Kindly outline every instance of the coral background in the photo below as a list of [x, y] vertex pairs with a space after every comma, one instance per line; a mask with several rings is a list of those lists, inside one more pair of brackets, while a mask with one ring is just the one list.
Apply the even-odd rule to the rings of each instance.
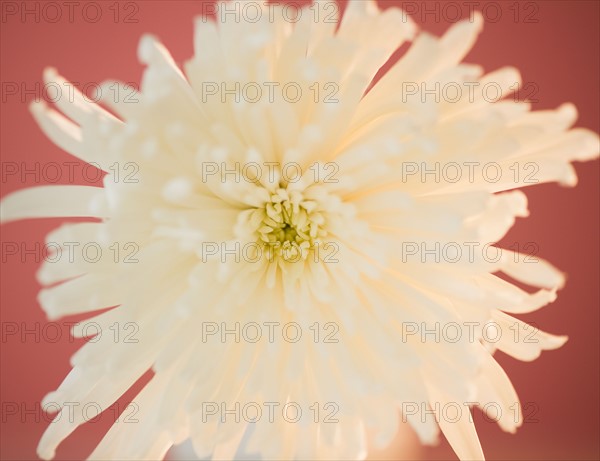
[[[598, 161], [577, 165], [579, 187], [568, 190], [553, 184], [527, 189], [531, 217], [518, 221], [504, 241], [505, 245], [535, 241], [540, 255], [568, 274], [568, 282], [555, 303], [527, 317], [549, 332], [568, 335], [571, 339], [561, 350], [546, 352], [534, 363], [522, 363], [505, 356], [498, 356], [513, 382], [522, 402], [533, 402], [536, 415], [525, 413], [527, 421], [516, 435], [506, 434], [476, 413], [475, 418], [484, 450], [489, 460], [558, 459], [599, 459], [599, 384]], [[43, 67], [52, 65], [73, 82], [99, 82], [111, 78], [139, 82], [142, 69], [135, 56], [139, 35], [149, 32], [159, 36], [179, 64], [192, 55], [192, 17], [201, 13], [200, 1], [143, 1], [137, 3], [136, 23], [124, 23], [125, 15], [134, 11], [127, 2], [119, 4], [120, 20], [113, 21], [113, 2], [100, 2], [104, 16], [96, 23], [86, 22], [78, 9], [70, 22], [65, 8], [62, 19], [55, 24], [30, 14], [23, 22], [18, 15], [3, 17], [0, 25], [2, 95], [0, 141], [2, 162], [65, 162], [73, 159], [50, 142], [37, 127], [26, 106], [33, 96], [7, 94], [5, 82], [14, 82], [32, 89], [42, 78]], [[486, 8], [492, 19], [499, 4], [503, 16], [495, 23], [488, 22], [467, 61], [482, 64], [487, 72], [508, 64], [519, 68], [525, 82], [536, 82], [539, 90], [534, 108], [554, 108], [566, 101], [574, 102], [581, 114], [576, 125], [599, 130], [599, 1], [558, 1], [520, 2], [520, 20], [514, 21], [514, 2], [477, 2], [476, 9]], [[48, 422], [37, 412], [12, 415], [7, 410], [12, 402], [31, 410], [49, 390], [54, 390], [69, 370], [69, 357], [80, 347], [81, 341], [70, 341], [64, 328], [60, 341], [36, 340], [32, 333], [23, 341], [17, 336], [2, 337], [0, 358], [2, 411], [0, 451], [1, 460], [36, 460], [35, 448]], [[2, 257], [1, 316], [3, 327], [10, 322], [45, 325], [46, 320], [35, 299], [39, 286], [33, 276], [39, 264], [29, 258], [24, 264], [17, 257]], [[403, 455], [415, 459], [456, 459], [445, 441], [435, 448], [419, 448], [407, 428], [387, 451], [371, 453], [373, 459], [394, 459]], [[103, 415], [99, 422], [82, 427], [58, 449], [57, 459], [83, 459], [111, 424], [111, 416]], [[58, 219], [12, 223], [2, 227], [2, 242], [24, 242], [30, 248], [60, 223]], [[439, 34], [449, 26], [448, 18], [417, 14], [414, 18], [426, 30]], [[13, 176], [2, 179], [2, 195], [37, 183], [31, 175], [24, 182]], [[381, 5], [416, 4], [421, 12], [435, 9], [435, 2], [389, 2]], [[525, 15], [534, 12], [538, 23], [524, 22]], [[26, 2], [27, 9], [44, 6], [46, 2]], [[120, 410], [135, 393], [131, 392], [120, 401]], [[463, 2], [455, 2], [466, 18], [468, 11]], [[20, 2], [2, 2], [2, 12], [8, 4], [24, 5]]]

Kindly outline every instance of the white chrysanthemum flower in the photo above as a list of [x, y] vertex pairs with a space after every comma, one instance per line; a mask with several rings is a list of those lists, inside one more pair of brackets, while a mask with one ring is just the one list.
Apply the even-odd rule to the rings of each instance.
[[[406, 241], [427, 247], [467, 241], [475, 247], [500, 240], [518, 217], [527, 216], [526, 197], [521, 191], [505, 191], [527, 185], [526, 177], [506, 174], [516, 162], [536, 164], [538, 182], [577, 183], [572, 163], [597, 156], [598, 136], [584, 129], [570, 129], [577, 115], [573, 105], [531, 114], [529, 104], [510, 100], [490, 102], [479, 92], [464, 92], [456, 102], [406, 96], [402, 83], [439, 84], [470, 82], [491, 83], [506, 95], [519, 79], [518, 71], [508, 67], [484, 76], [479, 66], [460, 64], [483, 26], [480, 15], [454, 25], [441, 39], [418, 31], [399, 9], [380, 11], [373, 1], [351, 1], [340, 24], [315, 21], [311, 12], [292, 25], [275, 5], [256, 22], [228, 20], [218, 24], [198, 19], [195, 28], [195, 54], [181, 73], [163, 46], [150, 36], [142, 38], [138, 58], [147, 65], [137, 103], [104, 100], [118, 118], [78, 94], [74, 101], [56, 101], [62, 114], [38, 102], [31, 111], [45, 133], [62, 149], [107, 171], [116, 163], [138, 165], [137, 182], [116, 181], [109, 173], [102, 188], [86, 186], [43, 186], [19, 191], [5, 198], [2, 205], [3, 222], [24, 218], [86, 217], [99, 219], [64, 225], [47, 237], [50, 242], [101, 242], [107, 254], [113, 242], [135, 242], [137, 263], [77, 259], [43, 263], [38, 276], [45, 286], [38, 299], [50, 319], [117, 306], [93, 318], [103, 328], [134, 321], [138, 326], [137, 343], [116, 342], [111, 334], [85, 344], [72, 359], [73, 371], [45, 401], [95, 403], [106, 409], [150, 368], [155, 374], [136, 398], [138, 424], [115, 423], [90, 459], [161, 459], [172, 445], [191, 438], [197, 456], [232, 457], [242, 437], [248, 452], [275, 459], [358, 459], [367, 455], [366, 430], [376, 433], [375, 442], [385, 446], [397, 432], [401, 411], [424, 443], [435, 442], [440, 428], [461, 459], [484, 458], [469, 412], [454, 421], [429, 419], [402, 406], [407, 402], [432, 406], [455, 402], [497, 403], [503, 411], [499, 426], [512, 433], [521, 424], [514, 388], [491, 354], [497, 348], [521, 360], [533, 360], [544, 350], [559, 348], [567, 338], [538, 332], [533, 342], [517, 341], [508, 333], [493, 343], [485, 339], [486, 322], [527, 332], [526, 325], [508, 315], [531, 312], [553, 301], [565, 278], [545, 261], [527, 265], [506, 250], [493, 262], [479, 251], [455, 261], [407, 258]], [[204, 341], [207, 323], [230, 328], [235, 324], [291, 324], [339, 327], [337, 342], [310, 341]], [[205, 402], [224, 402], [230, 410], [236, 402], [297, 402], [310, 416], [295, 424], [280, 418], [253, 423], [206, 418]], [[409, 174], [406, 165], [494, 162], [505, 174], [497, 182], [466, 175], [454, 182]], [[255, 82], [293, 82], [305, 90], [294, 104], [277, 89], [274, 99], [223, 101], [206, 82], [253, 88]], [[465, 334], [456, 342], [426, 340], [405, 326], [441, 324], [473, 325], [474, 340]], [[84, 421], [82, 414], [50, 424], [37, 450], [44, 459], [52, 458], [59, 443]], [[269, 173], [246, 167], [238, 181], [205, 167], [259, 164], [275, 165]], [[369, 90], [374, 75], [405, 41], [413, 41], [407, 53]], [[335, 402], [337, 424], [330, 424], [307, 409], [316, 402], [323, 413], [326, 402]], [[540, 290], [530, 294], [496, 275], [498, 271]], [[223, 257], [222, 244], [247, 250], [243, 257]], [[286, 178], [283, 169], [289, 163], [301, 168], [302, 178]], [[44, 74], [46, 82], [66, 83], [53, 69]], [[328, 166], [335, 165], [335, 180], [326, 180]], [[336, 96], [327, 102], [331, 82]]]

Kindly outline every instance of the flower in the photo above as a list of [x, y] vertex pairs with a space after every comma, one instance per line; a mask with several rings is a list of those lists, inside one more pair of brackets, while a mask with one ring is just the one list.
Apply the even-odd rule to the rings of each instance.
[[[151, 368], [154, 376], [135, 399], [138, 424], [114, 424], [90, 459], [160, 459], [172, 445], [191, 437], [197, 456], [232, 457], [243, 437], [246, 449], [267, 458], [360, 458], [366, 456], [366, 429], [375, 431], [377, 444], [386, 445], [398, 429], [399, 411], [425, 443], [435, 442], [440, 428], [461, 459], [484, 458], [469, 413], [454, 420], [422, 418], [424, 408], [472, 402], [501, 406], [500, 428], [512, 432], [521, 424], [517, 393], [492, 355], [496, 348], [524, 361], [563, 344], [567, 338], [536, 331], [534, 343], [516, 339], [530, 333], [526, 324], [509, 315], [531, 312], [553, 301], [565, 277], [544, 260], [528, 265], [519, 255], [502, 248], [494, 258], [487, 252], [527, 210], [526, 195], [515, 189], [529, 184], [528, 175], [511, 173], [531, 164], [537, 181], [576, 185], [572, 161], [590, 160], [598, 155], [598, 137], [588, 130], [570, 129], [577, 115], [573, 105], [534, 114], [526, 102], [490, 101], [487, 93], [463, 91], [458, 97], [429, 98], [426, 90], [476, 82], [498, 88], [505, 97], [520, 79], [517, 70], [508, 67], [484, 76], [481, 67], [461, 63], [483, 25], [479, 14], [454, 26], [440, 39], [421, 33], [399, 9], [380, 11], [373, 1], [350, 2], [340, 26], [304, 13], [296, 24], [285, 20], [282, 7], [272, 6], [254, 23], [225, 15], [221, 24], [197, 19], [194, 54], [182, 73], [154, 37], [142, 38], [138, 58], [147, 66], [136, 102], [102, 100], [117, 116], [77, 95], [75, 99], [55, 101], [65, 116], [39, 102], [30, 107], [42, 130], [62, 149], [107, 171], [103, 188], [84, 186], [43, 186], [16, 192], [2, 200], [2, 220], [53, 217], [87, 217], [90, 221], [64, 225], [46, 237], [49, 242], [98, 242], [105, 254], [120, 249], [120, 258], [97, 261], [81, 256], [42, 264], [38, 277], [45, 286], [38, 298], [49, 318], [96, 312], [92, 320], [105, 331], [115, 324], [136, 326], [136, 342], [115, 342], [113, 336], [100, 334], [75, 354], [70, 375], [45, 401], [63, 403], [95, 403], [106, 409]], [[39, 442], [38, 455], [52, 459], [57, 445], [86, 419], [75, 412], [75, 419], [58, 416]], [[293, 403], [306, 414], [298, 424], [281, 417], [250, 423], [256, 413]], [[413, 41], [408, 53], [371, 88], [374, 75], [404, 41]], [[225, 403], [228, 412], [240, 402], [254, 413], [237, 421], [213, 403]], [[427, 337], [428, 332], [437, 326], [467, 328], [467, 334]], [[114, 165], [135, 167], [133, 182], [111, 174]], [[256, 340], [238, 325], [268, 330], [269, 340]], [[282, 324], [311, 340], [280, 339]], [[539, 290], [531, 293], [496, 275], [498, 271]], [[45, 71], [45, 82], [66, 83], [54, 69]], [[87, 336], [85, 324], [75, 327], [74, 335]], [[471, 174], [473, 167], [484, 164], [485, 174]], [[504, 334], [490, 336], [490, 324]]]

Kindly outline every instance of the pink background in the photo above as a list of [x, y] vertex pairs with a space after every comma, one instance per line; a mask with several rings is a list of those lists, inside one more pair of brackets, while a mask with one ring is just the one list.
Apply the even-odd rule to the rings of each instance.
[[[568, 284], [554, 304], [525, 318], [551, 332], [570, 336], [570, 340], [561, 350], [545, 353], [534, 363], [522, 363], [502, 355], [498, 358], [510, 375], [522, 401], [536, 403], [538, 422], [526, 422], [516, 435], [505, 434], [494, 424], [484, 421], [480, 413], [475, 416], [484, 449], [489, 459], [599, 459], [599, 409], [598, 190], [598, 161], [576, 165], [580, 183], [574, 190], [548, 184], [527, 190], [531, 217], [519, 221], [504, 241], [506, 245], [536, 241], [540, 254], [568, 274]], [[136, 60], [137, 41], [143, 32], [157, 34], [180, 64], [192, 54], [192, 17], [201, 12], [200, 2], [190, 1], [138, 1], [137, 23], [123, 23], [125, 15], [135, 10], [121, 3], [119, 22], [113, 20], [112, 2], [99, 2], [103, 17], [96, 23], [86, 22], [78, 9], [71, 23], [66, 6], [61, 20], [54, 24], [29, 14], [23, 22], [19, 15], [3, 18], [1, 25], [1, 80], [3, 84], [0, 142], [2, 162], [65, 162], [73, 159], [53, 145], [38, 129], [26, 107], [33, 95], [10, 95], [5, 92], [7, 81], [34, 88], [47, 64], [54, 66], [68, 79], [79, 82], [100, 82], [109, 78], [138, 82], [143, 68]], [[466, 60], [482, 64], [487, 72], [508, 64], [520, 68], [525, 82], [535, 82], [539, 88], [537, 108], [554, 108], [563, 102], [573, 101], [581, 112], [577, 125], [599, 130], [598, 1], [545, 1], [521, 3], [519, 21], [514, 22], [513, 2], [497, 2], [486, 10], [492, 19], [499, 4], [503, 15], [497, 23], [487, 23], [481, 38]], [[1, 399], [4, 406], [13, 401], [30, 409], [49, 391], [55, 389], [69, 370], [68, 359], [82, 343], [69, 341], [64, 326], [62, 339], [55, 343], [29, 335], [24, 342], [12, 335], [1, 342]], [[46, 320], [35, 299], [39, 287], [33, 278], [38, 264], [30, 256], [24, 264], [15, 255], [2, 262], [1, 297], [2, 324], [26, 322], [28, 329]], [[36, 460], [35, 447], [48, 422], [39, 414], [10, 415], [3, 412], [0, 443], [2, 459]], [[86, 457], [110, 424], [110, 416], [103, 416], [99, 422], [81, 428], [59, 448], [58, 459], [80, 459]], [[56, 220], [19, 222], [2, 227], [2, 242], [24, 242], [30, 248], [60, 223]], [[427, 459], [456, 459], [445, 442], [438, 447], [415, 451], [411, 456]], [[433, 13], [424, 18], [419, 13], [414, 18], [424, 29], [440, 34], [450, 23], [442, 17], [437, 23]], [[25, 182], [14, 176], [2, 180], [2, 195], [37, 182], [31, 175]], [[371, 457], [393, 459], [399, 454], [393, 447]], [[435, 8], [434, 2], [405, 2], [427, 9]], [[536, 23], [523, 23], [524, 14], [535, 12]], [[131, 392], [121, 401], [121, 410], [132, 396]], [[463, 2], [454, 2], [462, 6], [462, 17], [469, 12]], [[84, 182], [79, 167], [76, 182]], [[403, 2], [381, 2], [387, 6]], [[480, 10], [489, 2], [478, 2]], [[29, 9], [39, 2], [27, 2]]]

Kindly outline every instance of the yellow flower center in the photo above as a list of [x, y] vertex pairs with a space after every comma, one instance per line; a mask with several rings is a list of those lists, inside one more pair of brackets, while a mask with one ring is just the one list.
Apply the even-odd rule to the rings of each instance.
[[254, 209], [249, 218], [249, 222], [255, 225], [254, 235], [257, 241], [263, 244], [266, 254], [271, 258], [280, 258], [289, 262], [296, 262], [305, 260], [322, 238], [328, 235], [324, 227], [326, 220], [324, 214], [319, 208], [315, 201], [305, 199], [301, 192], [279, 188], [271, 195], [270, 200], [262, 207]]

